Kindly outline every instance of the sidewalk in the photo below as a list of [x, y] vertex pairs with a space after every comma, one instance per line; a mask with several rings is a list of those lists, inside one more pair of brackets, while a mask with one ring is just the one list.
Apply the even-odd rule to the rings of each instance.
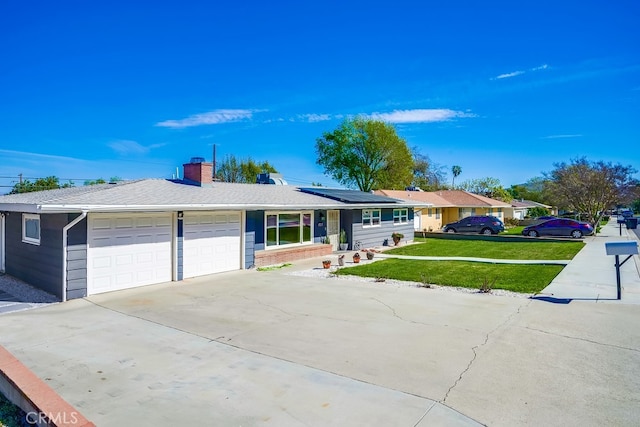
[[[581, 300], [597, 302], [612, 302], [626, 304], [640, 304], [640, 259], [637, 254], [627, 261], [621, 268], [621, 281], [622, 291], [621, 300], [617, 301], [617, 286], [616, 279], [615, 256], [606, 256], [605, 243], [609, 242], [632, 241], [638, 242], [639, 238], [633, 230], [628, 230], [623, 224], [621, 232], [617, 221], [613, 217], [610, 222], [602, 228], [598, 235], [585, 238], [586, 245], [549, 285], [539, 294], [541, 299], [548, 297], [549, 301], [558, 300]], [[627, 257], [620, 256], [620, 263]]]

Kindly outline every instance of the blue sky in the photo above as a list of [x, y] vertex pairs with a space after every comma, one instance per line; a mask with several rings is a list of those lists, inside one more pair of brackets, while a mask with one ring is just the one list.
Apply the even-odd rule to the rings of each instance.
[[460, 165], [463, 173], [456, 181], [493, 176], [506, 187], [525, 181], [579, 156], [640, 167], [640, 3], [636, 1], [538, 1], [534, 2], [420, 1], [224, 2], [198, 1], [5, 1], [0, 6], [0, 187], [0, 194], [9, 190], [21, 172], [27, 179], [52, 175], [81, 184], [84, 180], [117, 176], [127, 179], [151, 177], [169, 178], [194, 155], [211, 160], [213, 143], [220, 161], [227, 155], [270, 161], [292, 185], [335, 184], [315, 163], [315, 139], [356, 113], [394, 123], [401, 138], [450, 172], [451, 165]]

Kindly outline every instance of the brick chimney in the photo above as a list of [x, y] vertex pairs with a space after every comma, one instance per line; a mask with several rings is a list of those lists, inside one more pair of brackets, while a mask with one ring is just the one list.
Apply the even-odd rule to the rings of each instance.
[[192, 158], [190, 162], [191, 163], [183, 164], [184, 172], [183, 180], [191, 181], [197, 183], [201, 185], [205, 184], [209, 184], [213, 182], [212, 176], [213, 174], [213, 163], [208, 163], [204, 161], [204, 158]]

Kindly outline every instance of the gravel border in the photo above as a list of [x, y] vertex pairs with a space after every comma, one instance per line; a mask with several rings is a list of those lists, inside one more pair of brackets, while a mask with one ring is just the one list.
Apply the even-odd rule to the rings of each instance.
[[445, 286], [432, 284], [428, 286], [418, 282], [406, 281], [391, 279], [377, 280], [379, 279], [350, 275], [343, 275], [339, 276], [333, 273], [339, 268], [352, 267], [377, 261], [377, 259], [371, 260], [362, 259], [359, 264], [351, 263], [346, 262], [344, 266], [337, 267], [332, 265], [329, 269], [319, 268], [321, 267], [290, 272], [285, 274], [293, 276], [312, 277], [366, 283], [378, 286], [385, 285], [399, 287], [413, 287], [438, 290], [450, 292], [496, 296], [503, 296], [515, 298], [531, 298], [534, 294], [528, 294], [520, 293], [499, 289], [493, 289], [487, 293], [480, 292], [478, 289], [461, 287]]
[[28, 303], [37, 306], [60, 302], [57, 297], [33, 286], [14, 277], [0, 272], [0, 291], [3, 291], [13, 296], [21, 302]]

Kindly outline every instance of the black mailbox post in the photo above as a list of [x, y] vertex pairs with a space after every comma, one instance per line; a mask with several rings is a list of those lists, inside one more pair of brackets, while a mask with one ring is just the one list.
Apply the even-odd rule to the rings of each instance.
[[[617, 299], [620, 300], [621, 298], [621, 291], [620, 268], [622, 265], [634, 255], [638, 254], [638, 244], [634, 241], [628, 241], [626, 242], [611, 242], [605, 243], [606, 253], [608, 255], [614, 255], [615, 257], [616, 274], [617, 286]], [[620, 255], [628, 255], [621, 264], [619, 259]]]

